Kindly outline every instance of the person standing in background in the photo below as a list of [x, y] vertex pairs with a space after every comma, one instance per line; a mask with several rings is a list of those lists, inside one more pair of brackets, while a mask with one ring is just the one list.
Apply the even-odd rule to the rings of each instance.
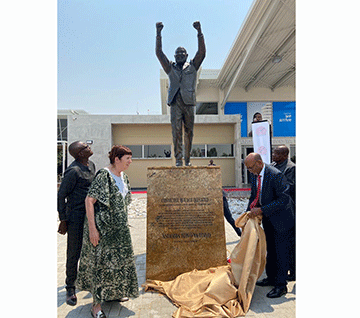
[[94, 154], [89, 145], [79, 141], [76, 141], [69, 145], [69, 153], [75, 159], [66, 170], [58, 192], [58, 211], [60, 222], [58, 232], [63, 235], [67, 234], [67, 238], [66, 281], [66, 302], [68, 305], [75, 306], [77, 302], [75, 290], [75, 283], [77, 276], [77, 271], [78, 263], [82, 246], [84, 221], [85, 215], [85, 200], [87, 193], [95, 175], [95, 164], [88, 159]]
[[[296, 221], [296, 181], [295, 183], [296, 171], [295, 173], [296, 165], [288, 158], [289, 154], [289, 148], [284, 145], [282, 145], [275, 148], [273, 152], [273, 161], [272, 165], [283, 173], [286, 178], [286, 182], [289, 184], [290, 188], [289, 193], [292, 200], [294, 204], [294, 209], [295, 219]], [[295, 226], [292, 234], [291, 241], [290, 257], [289, 262], [290, 262], [289, 267], [290, 272], [288, 276], [289, 281], [296, 281], [296, 226]]]
[[[256, 112], [253, 116], [253, 122], [257, 122], [262, 121], [262, 114], [260, 112]], [[252, 130], [250, 129], [248, 136], [251, 137], [252, 137]]]

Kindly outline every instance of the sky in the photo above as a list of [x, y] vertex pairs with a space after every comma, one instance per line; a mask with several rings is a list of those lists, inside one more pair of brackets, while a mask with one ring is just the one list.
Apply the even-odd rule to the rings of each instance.
[[206, 57], [202, 64], [202, 69], [220, 69], [224, 62], [248, 12], [253, 0], [152, 0], [134, 0], [130, 1], [108, 0], [100, 1], [96, 0], [74, 1], [58, 0], [58, 88], [57, 93], [58, 109], [80, 109], [92, 114], [147, 114], [154, 115], [161, 114], [160, 87], [160, 72], [161, 66], [155, 54], [156, 22], [163, 22], [164, 26], [162, 32], [163, 50], [169, 60], [173, 60], [174, 52], [179, 45], [185, 47], [189, 55], [188, 59], [193, 58], [197, 50], [197, 32], [192, 25], [194, 21], [200, 21], [206, 44]]

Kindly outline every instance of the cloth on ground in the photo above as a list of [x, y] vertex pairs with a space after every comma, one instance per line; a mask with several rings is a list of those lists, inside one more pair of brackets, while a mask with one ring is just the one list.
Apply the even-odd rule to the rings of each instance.
[[168, 296], [178, 308], [173, 314], [173, 318], [198, 317], [200, 318], [221, 317], [231, 318], [245, 315], [249, 308], [257, 279], [260, 277], [265, 268], [266, 256], [266, 244], [264, 231], [260, 226], [261, 218], [250, 219], [245, 212], [235, 222], [236, 226], [241, 227], [243, 231], [240, 241], [235, 247], [231, 255], [231, 265], [215, 267], [204, 270], [194, 270], [180, 275], [174, 280], [165, 282], [156, 280], [147, 280], [144, 285], [145, 291], [153, 289]]

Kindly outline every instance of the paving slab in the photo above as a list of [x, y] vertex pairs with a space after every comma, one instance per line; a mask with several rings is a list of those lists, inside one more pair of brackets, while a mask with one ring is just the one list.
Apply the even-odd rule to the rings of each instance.
[[[105, 313], [108, 318], [123, 318], [127, 317], [136, 318], [163, 318], [172, 317], [172, 314], [177, 308], [167, 297], [156, 292], [145, 292], [140, 286], [140, 296], [127, 302], [122, 303], [116, 302], [107, 302], [102, 305]], [[249, 311], [245, 317], [268, 318], [291, 318], [295, 317], [296, 299], [296, 282], [289, 282], [288, 287], [288, 293], [280, 298], [270, 299], [265, 296], [270, 291], [271, 287], [262, 287], [256, 286]], [[77, 291], [78, 302], [76, 306], [70, 306], [66, 304], [65, 275], [66, 249], [66, 236], [58, 234], [57, 241], [58, 239], [57, 250], [58, 255], [57, 278], [57, 293], [58, 297], [57, 306], [58, 318], [92, 318], [90, 311], [92, 301], [92, 296], [89, 292], [81, 291]], [[129, 213], [129, 220], [130, 228], [133, 244], [139, 286], [145, 283], [146, 265], [146, 213]], [[228, 256], [239, 241], [239, 238], [233, 229], [224, 219], [225, 223], [226, 241]], [[135, 206], [140, 201], [146, 201], [146, 194], [138, 194], [133, 196]], [[266, 276], [264, 272], [261, 278]]]

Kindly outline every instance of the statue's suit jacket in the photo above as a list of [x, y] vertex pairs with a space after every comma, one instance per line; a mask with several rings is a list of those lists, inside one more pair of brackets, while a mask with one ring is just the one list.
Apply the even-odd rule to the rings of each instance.
[[[263, 214], [263, 224], [265, 231], [270, 230], [278, 232], [288, 231], [294, 227], [294, 214], [293, 205], [289, 193], [289, 185], [287, 185], [284, 179], [284, 175], [277, 169], [265, 163], [264, 177], [260, 199], [260, 203]], [[251, 181], [251, 194], [247, 211], [250, 211], [250, 204], [255, 199], [257, 190], [257, 176], [250, 174], [251, 176], [250, 183]]]
[[196, 96], [195, 92], [197, 75], [197, 71], [205, 57], [206, 51], [203, 33], [198, 34], [198, 50], [195, 55], [194, 59], [190, 60], [190, 64], [186, 61], [181, 69], [176, 63], [168, 60], [168, 59], [162, 50], [162, 40], [160, 34], [156, 38], [156, 54], [164, 70], [168, 74], [169, 80], [169, 84], [167, 104], [170, 106], [174, 101], [176, 95], [179, 90], [182, 98], [185, 105], [196, 106]]
[[197, 71], [192, 60], [191, 59], [190, 63], [187, 62], [184, 64], [182, 69], [177, 68], [175, 62], [170, 62], [171, 69], [168, 74], [169, 80], [169, 85], [167, 105], [171, 105], [177, 92], [180, 90], [181, 97], [186, 105], [196, 105], [195, 87], [196, 85]]

